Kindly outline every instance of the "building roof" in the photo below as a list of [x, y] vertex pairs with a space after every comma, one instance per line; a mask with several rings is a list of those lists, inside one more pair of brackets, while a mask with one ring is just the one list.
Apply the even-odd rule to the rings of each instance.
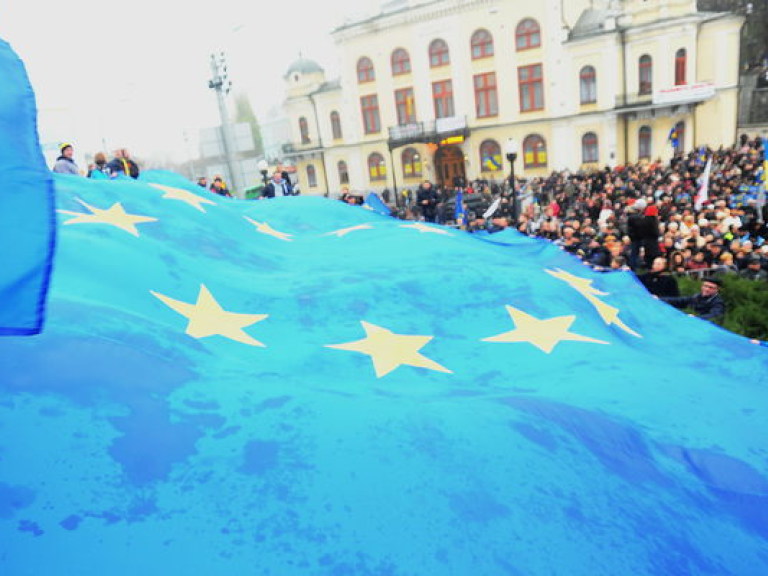
[[607, 19], [618, 15], [617, 11], [605, 9], [595, 9], [591, 8], [583, 11], [581, 15], [571, 31], [570, 37], [575, 38], [587, 36], [604, 32], [604, 24]]
[[324, 72], [324, 70], [316, 61], [301, 57], [290, 65], [284, 76], [286, 78], [295, 73], [308, 74], [320, 72]]

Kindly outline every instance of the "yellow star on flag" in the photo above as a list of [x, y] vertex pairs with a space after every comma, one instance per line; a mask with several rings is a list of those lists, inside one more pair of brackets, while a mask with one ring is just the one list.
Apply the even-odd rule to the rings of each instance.
[[183, 189], [158, 184], [150, 183], [149, 185], [160, 190], [165, 192], [162, 198], [182, 201], [202, 212], [206, 212], [202, 205], [203, 204], [216, 205], [216, 203], [210, 200]]
[[643, 338], [640, 334], [630, 328], [619, 318], [620, 310], [602, 301], [598, 296], [607, 296], [611, 294], [603, 292], [593, 287], [593, 281], [573, 275], [560, 269], [547, 270], [548, 274], [566, 283], [579, 293], [589, 302], [593, 305], [606, 325], [614, 325], [629, 334], [639, 338]]
[[571, 341], [588, 342], [600, 344], [607, 344], [609, 343], [568, 331], [577, 317], [573, 315], [563, 316], [541, 320], [511, 306], [505, 306], [515, 325], [515, 329], [498, 335], [483, 339], [483, 341], [508, 343], [515, 342], [527, 342], [549, 354], [561, 341]]
[[413, 223], [415, 224], [402, 225], [399, 227], [406, 228], [410, 228], [415, 229], [422, 233], [432, 233], [451, 236], [452, 234], [446, 230], [439, 228], [425, 225], [421, 223]]
[[219, 305], [205, 285], [201, 284], [199, 293], [195, 304], [186, 303], [152, 291], [150, 293], [172, 309], [189, 320], [185, 333], [197, 339], [215, 335], [219, 335], [232, 340], [257, 347], [266, 347], [263, 343], [259, 342], [243, 331], [243, 329], [267, 318], [266, 314], [243, 314], [226, 311]]
[[329, 348], [358, 352], [365, 354], [371, 357], [377, 377], [381, 378], [402, 365], [417, 367], [448, 373], [453, 373], [439, 364], [419, 353], [422, 348], [434, 338], [430, 336], [424, 336], [397, 334], [385, 328], [367, 322], [360, 321], [366, 333], [366, 337], [357, 341], [325, 346]]
[[334, 235], [338, 237], [342, 237], [354, 231], [370, 229], [374, 228], [372, 226], [367, 224], [362, 224], [364, 225], [359, 225], [341, 229], [331, 232], [325, 235]]
[[123, 230], [137, 237], [140, 236], [135, 224], [157, 221], [156, 218], [148, 217], [126, 213], [121, 203], [116, 203], [106, 210], [101, 209], [91, 206], [77, 197], [78, 202], [91, 212], [89, 213], [83, 213], [64, 210], [58, 210], [59, 213], [76, 216], [64, 222], [65, 225], [80, 224], [104, 224], [114, 226]]
[[280, 232], [272, 228], [268, 223], [264, 222], [258, 222], [246, 216], [244, 218], [255, 226], [256, 226], [257, 231], [263, 234], [271, 236], [284, 241], [292, 241], [291, 234]]

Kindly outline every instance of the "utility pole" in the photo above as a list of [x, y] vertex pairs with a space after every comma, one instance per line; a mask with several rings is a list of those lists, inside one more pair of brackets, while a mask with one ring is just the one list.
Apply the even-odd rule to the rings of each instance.
[[210, 59], [212, 78], [208, 83], [209, 88], [215, 90], [220, 113], [222, 142], [227, 166], [231, 180], [232, 191], [235, 196], [240, 197], [244, 190], [242, 185], [238, 165], [234, 156], [235, 150], [234, 139], [226, 105], [226, 97], [230, 91], [232, 84], [228, 77], [226, 60], [224, 53], [220, 51], [219, 55], [211, 54]]

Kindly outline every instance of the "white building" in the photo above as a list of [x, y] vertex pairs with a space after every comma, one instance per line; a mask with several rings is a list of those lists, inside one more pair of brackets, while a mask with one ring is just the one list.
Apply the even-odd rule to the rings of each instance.
[[699, 144], [728, 145], [736, 139], [739, 34], [743, 18], [735, 14], [697, 13], [695, 0], [547, 0], [525, 3], [496, 0], [397, 0], [384, 3], [379, 15], [343, 25], [333, 31], [341, 64], [341, 78], [329, 82], [319, 64], [303, 58], [287, 70], [285, 107], [292, 133], [290, 155], [296, 164], [304, 193], [323, 193], [347, 187], [355, 191], [416, 187], [423, 178], [449, 185], [457, 178], [504, 179], [510, 167], [501, 154], [508, 137], [521, 143], [516, 173], [535, 176], [565, 168], [576, 169], [671, 157], [670, 134], [675, 133], [682, 150]]

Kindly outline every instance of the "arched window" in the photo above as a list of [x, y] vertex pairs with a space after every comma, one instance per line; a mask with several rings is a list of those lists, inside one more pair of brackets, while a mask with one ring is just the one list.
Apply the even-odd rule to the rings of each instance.
[[595, 103], [597, 101], [596, 82], [596, 73], [594, 67], [590, 65], [582, 67], [579, 77], [580, 81], [580, 100], [581, 104]]
[[411, 64], [408, 52], [405, 49], [399, 48], [394, 50], [391, 57], [392, 71], [392, 75], [399, 75], [406, 74], [411, 72]]
[[479, 29], [472, 34], [471, 41], [471, 54], [473, 60], [490, 57], [494, 55], [494, 48], [492, 35], [486, 29]]
[[374, 67], [372, 61], [367, 57], [361, 57], [357, 63], [357, 70], [358, 82], [361, 83], [370, 82], [375, 80], [375, 76]]
[[429, 54], [430, 66], [431, 68], [447, 65], [450, 63], [449, 50], [445, 41], [441, 39], [436, 39], [429, 45]]
[[340, 184], [344, 185], [345, 184], [349, 184], [349, 178], [348, 169], [347, 165], [345, 161], [342, 160], [338, 162], [337, 166]]
[[541, 36], [539, 24], [536, 20], [528, 18], [521, 21], [516, 28], [516, 47], [517, 51], [540, 47], [541, 45]]
[[639, 88], [638, 93], [641, 95], [647, 95], [652, 93], [653, 86], [652, 79], [652, 58], [648, 55], [642, 55], [639, 60]]
[[306, 117], [299, 117], [299, 127], [301, 140], [302, 144], [306, 144], [310, 143], [308, 124]]
[[686, 74], [687, 54], [686, 49], [682, 48], [676, 52], [675, 59], [675, 85], [686, 85]]
[[595, 163], [599, 161], [598, 139], [596, 134], [592, 132], [588, 132], [582, 136], [582, 163]]
[[309, 164], [306, 169], [308, 186], [311, 188], [317, 187], [317, 182], [316, 171], [314, 165]]
[[643, 126], [639, 129], [638, 136], [638, 153], [639, 159], [650, 159], [652, 151], [651, 147], [652, 133], [652, 129], [648, 126]]
[[546, 142], [539, 134], [527, 135], [523, 142], [523, 152], [524, 168], [547, 167], [547, 159]]
[[402, 153], [403, 174], [405, 178], [420, 178], [422, 175], [422, 165], [419, 153], [413, 148], [406, 148]]
[[482, 172], [497, 172], [502, 170], [502, 158], [500, 145], [495, 140], [484, 140], [480, 146], [480, 163]]
[[330, 119], [332, 131], [332, 136], [334, 140], [342, 139], [342, 131], [341, 127], [340, 116], [337, 111], [332, 111], [330, 115]]
[[368, 161], [369, 177], [371, 182], [386, 180], [386, 166], [383, 155], [377, 153], [373, 153], [368, 156]]

